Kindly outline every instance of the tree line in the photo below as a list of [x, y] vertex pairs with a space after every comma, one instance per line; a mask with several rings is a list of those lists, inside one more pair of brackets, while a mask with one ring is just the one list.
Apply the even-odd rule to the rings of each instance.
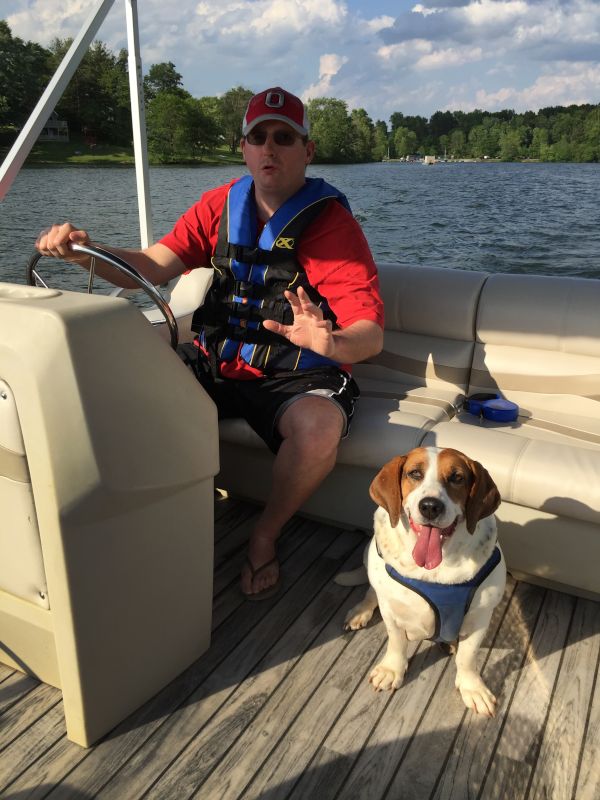
[[[307, 103], [312, 137], [316, 142], [318, 161], [330, 163], [355, 163], [397, 158], [407, 159], [430, 154], [450, 159], [489, 158], [511, 161], [529, 158], [545, 161], [600, 161], [600, 104], [547, 107], [536, 112], [437, 111], [429, 118], [394, 112], [388, 121], [373, 121], [364, 109], [349, 109], [345, 101], [333, 98], [314, 98]], [[144, 90], [148, 144], [151, 159], [158, 164], [202, 160], [203, 156], [224, 147], [235, 154], [241, 134], [241, 119], [253, 90], [238, 85], [221, 96], [195, 98], [184, 88], [181, 76], [172, 62], [152, 64], [144, 78]], [[56, 108], [59, 118], [67, 121], [72, 136], [80, 136], [96, 143], [130, 145], [132, 136], [129, 94], [127, 52], [112, 53], [101, 41], [93, 42]], [[73, 40], [55, 38], [48, 47], [14, 37], [6, 21], [0, 19], [0, 144], [8, 145], [30, 113]]]

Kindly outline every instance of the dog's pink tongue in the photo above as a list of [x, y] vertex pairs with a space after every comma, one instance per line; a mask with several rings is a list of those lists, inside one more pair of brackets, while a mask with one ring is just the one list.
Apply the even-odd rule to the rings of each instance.
[[431, 526], [419, 525], [414, 525], [413, 530], [417, 533], [418, 539], [412, 553], [415, 563], [419, 566], [430, 570], [438, 566], [442, 560], [442, 552], [440, 530]]

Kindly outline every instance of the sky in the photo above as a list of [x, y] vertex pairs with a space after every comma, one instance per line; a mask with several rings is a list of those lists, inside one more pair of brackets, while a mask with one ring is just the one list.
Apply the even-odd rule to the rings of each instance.
[[[306, 101], [315, 97], [332, 97], [346, 101], [349, 109], [364, 108], [373, 120], [388, 120], [393, 112], [429, 117], [436, 111], [481, 109], [491, 111], [509, 108], [519, 112], [551, 106], [600, 102], [600, 0], [401, 0], [140, 0], [138, 7], [142, 63], [145, 73], [153, 63], [172, 61], [183, 78], [183, 86], [195, 97], [219, 95], [237, 85], [256, 91], [279, 85], [299, 95]], [[46, 45], [55, 37], [75, 36], [99, 0], [2, 0], [2, 14], [16, 36]], [[115, 52], [126, 45], [124, 1], [117, 0], [96, 36]]]

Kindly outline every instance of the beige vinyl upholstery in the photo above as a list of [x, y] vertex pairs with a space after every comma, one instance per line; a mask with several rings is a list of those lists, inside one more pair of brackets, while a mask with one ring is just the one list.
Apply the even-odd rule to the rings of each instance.
[[[499, 487], [504, 501], [498, 513], [501, 539], [510, 569], [518, 576], [597, 599], [600, 591], [600, 453], [600, 280], [475, 273], [460, 270], [380, 265], [381, 286], [386, 310], [385, 345], [381, 355], [352, 369], [362, 391], [350, 436], [341, 444], [335, 469], [303, 509], [307, 514], [370, 530], [374, 508], [367, 491], [372, 478], [386, 461], [422, 443], [460, 449], [486, 466]], [[221, 424], [221, 470], [217, 484], [245, 496], [265, 500], [272, 456], [240, 419]], [[458, 409], [462, 396], [480, 392], [497, 392], [520, 405], [520, 417], [514, 424], [482, 421]]]
[[[191, 270], [174, 279], [164, 286], [159, 287], [161, 294], [170, 307], [177, 321], [180, 345], [192, 341], [194, 336], [191, 330], [191, 324], [194, 312], [204, 301], [205, 296], [212, 282], [213, 274], [213, 269], [199, 267]], [[170, 342], [170, 336], [163, 313], [156, 306], [143, 311], [146, 317], [158, 331], [166, 341]], [[118, 296], [122, 293], [127, 293], [132, 290], [117, 290], [114, 296]]]
[[213, 477], [218, 469], [218, 436], [216, 408], [177, 356], [127, 300], [0, 284], [0, 661], [62, 689], [68, 738], [85, 746], [93, 743], [191, 664], [209, 646], [211, 625], [213, 544]]

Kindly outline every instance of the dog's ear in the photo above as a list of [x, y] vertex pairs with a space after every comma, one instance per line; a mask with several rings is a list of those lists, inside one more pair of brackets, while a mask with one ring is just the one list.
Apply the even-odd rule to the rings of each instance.
[[466, 524], [469, 533], [473, 534], [479, 520], [493, 514], [500, 504], [501, 500], [500, 494], [494, 482], [485, 468], [478, 462], [467, 459], [473, 475], [473, 483], [470, 489], [465, 508]]
[[402, 506], [402, 495], [401, 484], [402, 470], [408, 456], [404, 455], [394, 458], [385, 465], [376, 476], [370, 486], [370, 495], [376, 504], [384, 508], [388, 513], [392, 528], [396, 527], [398, 523]]

